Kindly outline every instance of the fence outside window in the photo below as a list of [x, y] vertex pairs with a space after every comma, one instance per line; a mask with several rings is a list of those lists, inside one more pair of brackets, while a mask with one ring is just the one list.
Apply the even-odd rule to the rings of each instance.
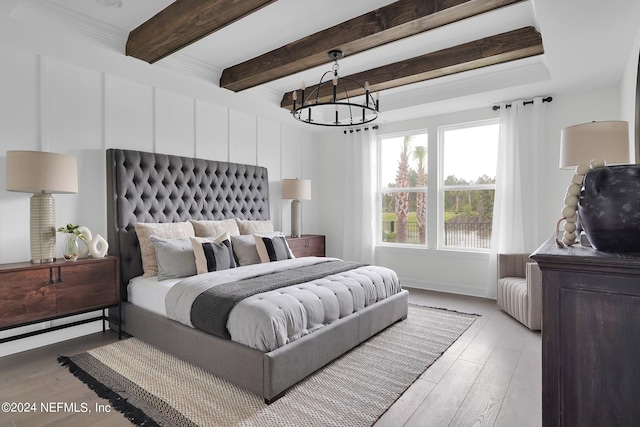
[[[492, 222], [446, 222], [444, 232], [444, 243], [446, 247], [454, 247], [480, 249], [489, 249], [491, 240]], [[396, 243], [395, 230], [395, 221], [382, 221], [382, 232], [383, 242]], [[419, 237], [418, 224], [415, 222], [408, 222], [408, 242], [398, 242], [399, 243], [419, 244]]]

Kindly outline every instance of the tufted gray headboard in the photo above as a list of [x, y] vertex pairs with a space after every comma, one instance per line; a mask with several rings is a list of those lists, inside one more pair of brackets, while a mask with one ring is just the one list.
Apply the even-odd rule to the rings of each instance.
[[217, 220], [231, 218], [259, 220], [269, 219], [268, 174], [264, 167], [120, 149], [110, 149], [106, 151], [107, 163], [107, 215], [109, 254], [120, 258], [121, 294], [126, 300], [126, 287], [131, 278], [141, 275], [143, 271], [138, 240], [134, 228], [135, 222], [177, 222], [193, 219]]

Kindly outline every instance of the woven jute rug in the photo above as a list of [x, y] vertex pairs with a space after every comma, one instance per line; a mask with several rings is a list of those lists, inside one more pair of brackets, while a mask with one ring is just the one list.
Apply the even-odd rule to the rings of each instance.
[[368, 426], [374, 423], [427, 368], [471, 325], [477, 316], [446, 310], [410, 305], [407, 319], [391, 326], [289, 389], [284, 396], [270, 405], [266, 405], [262, 398], [187, 362], [138, 340], [131, 338], [70, 357], [60, 357], [59, 361], [100, 396], [109, 399], [112, 407], [124, 413], [134, 424], [149, 426], [261, 426]]

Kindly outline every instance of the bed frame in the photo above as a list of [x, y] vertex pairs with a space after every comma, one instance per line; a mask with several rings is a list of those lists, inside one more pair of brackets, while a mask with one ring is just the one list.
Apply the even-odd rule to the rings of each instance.
[[122, 301], [120, 313], [121, 330], [207, 370], [263, 397], [266, 403], [270, 403], [283, 395], [286, 389], [383, 329], [407, 316], [408, 292], [403, 291], [275, 350], [266, 353], [231, 341], [217, 338], [126, 302], [129, 279], [143, 274], [139, 245], [134, 226], [136, 222], [176, 222], [191, 219], [218, 220], [232, 218], [259, 220], [269, 219], [269, 185], [267, 169], [263, 167], [127, 150], [111, 149], [106, 151], [107, 163], [107, 193], [109, 254], [120, 258], [120, 277]]

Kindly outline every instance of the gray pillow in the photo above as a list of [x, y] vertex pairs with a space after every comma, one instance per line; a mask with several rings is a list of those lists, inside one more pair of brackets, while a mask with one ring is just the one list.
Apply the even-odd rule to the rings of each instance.
[[186, 277], [196, 275], [197, 272], [195, 258], [192, 243], [189, 237], [184, 238], [170, 239], [161, 238], [156, 236], [149, 237], [155, 248], [158, 267], [158, 280], [162, 280], [169, 279]]
[[[256, 246], [254, 235], [250, 234], [248, 235], [231, 236], [231, 239], [234, 255], [239, 266], [242, 266], [261, 263]], [[273, 237], [281, 235], [281, 232], [269, 232], [261, 233], [261, 235], [268, 237]]]

